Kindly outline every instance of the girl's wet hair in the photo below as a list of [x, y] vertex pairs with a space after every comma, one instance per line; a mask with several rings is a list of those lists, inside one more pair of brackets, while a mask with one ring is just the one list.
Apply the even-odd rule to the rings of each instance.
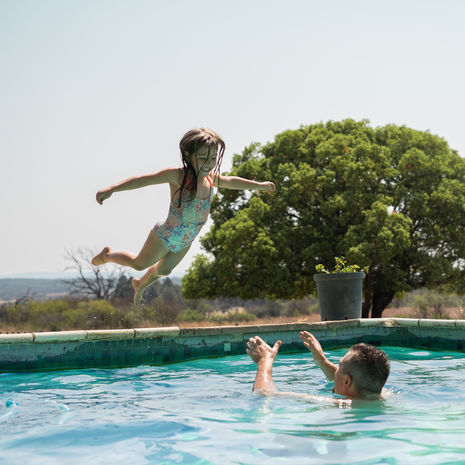
[[215, 132], [206, 128], [197, 128], [189, 131], [184, 135], [179, 144], [183, 166], [183, 177], [180, 185], [179, 194], [179, 200], [178, 207], [180, 207], [183, 197], [184, 190], [190, 192], [186, 200], [191, 200], [195, 197], [197, 188], [197, 173], [193, 166], [191, 157], [195, 155], [200, 148], [205, 146], [209, 148], [209, 154], [211, 149], [218, 151], [216, 163], [213, 173], [219, 176], [221, 164], [225, 149], [225, 144], [221, 137]]

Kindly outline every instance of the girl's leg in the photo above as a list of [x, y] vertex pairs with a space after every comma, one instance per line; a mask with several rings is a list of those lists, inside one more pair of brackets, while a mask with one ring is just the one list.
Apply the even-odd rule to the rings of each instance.
[[169, 254], [162, 258], [154, 265], [149, 268], [142, 278], [139, 279], [135, 278], [132, 280], [132, 284], [135, 291], [134, 302], [135, 304], [139, 304], [142, 300], [143, 294], [146, 288], [155, 282], [161, 277], [169, 275], [175, 267], [182, 259], [186, 254], [190, 248], [190, 244], [189, 246], [175, 253], [171, 252]]
[[98, 266], [107, 263], [116, 263], [124, 266], [128, 266], [140, 271], [152, 265], [170, 253], [168, 247], [164, 244], [156, 233], [151, 229], [146, 241], [138, 255], [125, 251], [112, 252], [110, 247], [106, 247], [98, 254], [91, 261], [93, 265]]

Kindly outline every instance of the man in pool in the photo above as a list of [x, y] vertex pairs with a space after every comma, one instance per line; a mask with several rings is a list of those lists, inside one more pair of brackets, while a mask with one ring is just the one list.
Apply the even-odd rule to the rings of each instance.
[[[383, 387], [388, 377], [390, 368], [386, 354], [381, 350], [363, 343], [353, 345], [340, 361], [338, 367], [327, 359], [318, 340], [310, 332], [302, 331], [300, 336], [304, 344], [311, 352], [316, 365], [321, 369], [329, 380], [334, 382], [333, 393], [343, 396], [347, 399], [354, 400], [376, 400], [381, 398]], [[272, 376], [272, 367], [282, 342], [278, 341], [271, 347], [257, 335], [248, 341], [246, 351], [257, 366], [257, 373], [252, 391], [265, 395], [297, 395], [301, 397], [316, 397], [281, 392], [275, 387]]]

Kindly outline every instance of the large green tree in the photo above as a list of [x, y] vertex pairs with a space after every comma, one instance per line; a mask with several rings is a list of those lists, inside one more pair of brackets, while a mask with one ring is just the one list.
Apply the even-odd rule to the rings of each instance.
[[363, 316], [379, 317], [397, 292], [459, 282], [464, 275], [465, 241], [465, 161], [441, 138], [432, 134], [394, 125], [372, 128], [366, 120], [357, 122], [349, 119], [339, 122], [320, 123], [282, 132], [268, 145], [253, 144], [234, 157], [232, 174], [260, 180], [274, 180], [278, 192], [271, 194], [222, 190], [214, 200], [211, 213], [214, 223], [210, 230], [202, 239], [202, 246], [210, 255], [198, 255], [183, 280], [183, 293], [188, 297], [238, 296], [245, 298], [299, 298], [315, 291], [313, 276], [316, 264], [332, 265], [335, 256], [346, 256], [351, 263], [370, 267], [364, 283]]

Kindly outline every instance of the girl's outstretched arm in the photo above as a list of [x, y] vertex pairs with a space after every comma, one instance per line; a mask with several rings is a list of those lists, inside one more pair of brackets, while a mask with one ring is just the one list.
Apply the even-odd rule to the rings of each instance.
[[132, 177], [118, 183], [107, 188], [98, 191], [96, 195], [96, 199], [99, 204], [102, 205], [104, 200], [110, 197], [115, 192], [137, 189], [151, 185], [167, 183], [174, 184], [178, 184], [180, 173], [178, 168], [169, 168], [153, 174], [144, 175]]
[[275, 184], [269, 181], [265, 182], [260, 182], [239, 177], [233, 176], [215, 176], [214, 181], [214, 185], [220, 188], [232, 189], [237, 190], [259, 190], [273, 192], [276, 190]]

